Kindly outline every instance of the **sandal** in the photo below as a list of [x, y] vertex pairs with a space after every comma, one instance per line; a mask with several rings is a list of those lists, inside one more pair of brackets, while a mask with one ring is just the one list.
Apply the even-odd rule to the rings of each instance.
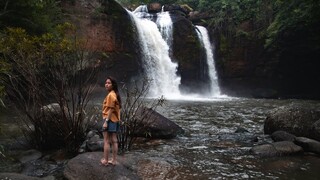
[[108, 166], [109, 162], [107, 161], [103, 158], [100, 160], [101, 165], [106, 166]]

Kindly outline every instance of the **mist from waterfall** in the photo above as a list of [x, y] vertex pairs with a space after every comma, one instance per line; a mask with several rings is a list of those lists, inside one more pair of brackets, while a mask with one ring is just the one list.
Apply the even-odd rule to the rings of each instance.
[[144, 69], [146, 73], [147, 78], [151, 80], [150, 88], [148, 96], [153, 97], [158, 97], [162, 95], [166, 98], [170, 99], [171, 98], [180, 97], [181, 95], [179, 90], [180, 80], [181, 79], [177, 74], [177, 63], [172, 62], [169, 55], [169, 47], [167, 43], [163, 38], [161, 33], [158, 28], [157, 24], [149, 19], [154, 17], [145, 12], [145, 7], [143, 6], [138, 8], [131, 14], [136, 25], [139, 35], [139, 42], [142, 50], [142, 54]]
[[212, 50], [212, 48], [209, 37], [208, 32], [206, 28], [202, 26], [196, 26], [196, 28], [200, 31], [197, 31], [198, 36], [201, 41], [201, 43], [205, 49], [206, 54], [207, 64], [209, 74], [210, 82], [210, 95], [214, 97], [216, 97], [220, 95], [221, 94], [220, 89], [218, 85], [218, 80], [216, 71], [215, 66], [214, 58]]

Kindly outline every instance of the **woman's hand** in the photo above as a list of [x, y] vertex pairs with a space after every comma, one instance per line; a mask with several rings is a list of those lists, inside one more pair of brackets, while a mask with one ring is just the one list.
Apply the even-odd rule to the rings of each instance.
[[103, 124], [103, 128], [107, 128], [107, 121], [105, 120]]

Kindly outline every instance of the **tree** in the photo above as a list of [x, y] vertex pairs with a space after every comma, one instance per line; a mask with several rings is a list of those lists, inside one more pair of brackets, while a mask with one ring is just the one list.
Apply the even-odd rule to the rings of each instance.
[[37, 149], [46, 149], [66, 147], [67, 151], [73, 153], [77, 151], [85, 137], [86, 125], [86, 111], [92, 89], [95, 85], [95, 76], [96, 70], [92, 59], [89, 54], [82, 49], [83, 42], [79, 41], [76, 37], [69, 35], [74, 34], [74, 27], [69, 24], [56, 26], [56, 33], [47, 33], [40, 36], [36, 36], [28, 35], [26, 31], [20, 28], [8, 28], [6, 32], [1, 36], [0, 43], [0, 47], [1, 61], [9, 66], [8, 70], [0, 73], [1, 81], [5, 86], [8, 97], [17, 109], [21, 113], [24, 124], [22, 127], [24, 134]]
[[[281, 42], [282, 37], [287, 36], [294, 36], [294, 34], [298, 34], [302, 31], [306, 32], [309, 31], [311, 32], [304, 34], [308, 36], [313, 36], [309, 39], [319, 40], [320, 36], [318, 32], [320, 23], [319, 22], [320, 14], [319, 10], [320, 6], [319, 2], [315, 0], [307, 0], [303, 1], [295, 0], [284, 1], [276, 0], [275, 6], [275, 10], [276, 14], [274, 21], [270, 25], [267, 30], [268, 36], [266, 43], [266, 47], [276, 47], [278, 43], [282, 43]], [[319, 43], [310, 41], [310, 48]]]
[[59, 6], [59, 1], [53, 0], [40, 0], [42, 1], [36, 0], [2, 0], [0, 3], [0, 29], [3, 29], [7, 27], [19, 27], [25, 29], [28, 33], [41, 34], [53, 30], [54, 26], [61, 22], [61, 14], [62, 16], [61, 10]]

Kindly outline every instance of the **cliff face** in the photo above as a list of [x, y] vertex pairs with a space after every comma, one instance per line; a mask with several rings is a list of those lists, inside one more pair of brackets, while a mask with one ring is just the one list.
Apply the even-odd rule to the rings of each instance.
[[172, 47], [173, 55], [173, 60], [178, 63], [178, 72], [181, 77], [181, 82], [180, 89], [185, 92], [199, 93], [207, 92], [209, 78], [202, 72], [204, 64], [206, 64], [205, 59], [205, 55], [204, 50], [201, 45], [194, 26], [191, 21], [187, 19], [184, 15], [177, 13], [172, 13], [171, 15], [173, 22], [173, 49]]
[[[71, 22], [77, 25], [79, 36], [83, 38], [87, 41], [86, 48], [91, 51], [96, 53], [97, 58], [101, 59], [99, 67], [101, 68], [99, 76], [99, 80], [102, 84], [106, 76], [110, 75], [115, 76], [119, 81], [127, 82], [143, 73], [143, 69], [141, 63], [141, 50], [139, 46], [137, 30], [126, 10], [113, 0], [108, 0], [100, 4], [95, 1], [78, 2], [73, 5], [65, 5], [65, 9], [69, 11], [71, 10], [69, 18]], [[173, 35], [172, 60], [178, 63], [178, 73], [181, 77], [181, 83], [180, 90], [187, 92], [195, 92], [200, 93], [208, 87], [208, 77], [203, 76], [202, 67], [205, 62], [201, 62], [205, 57], [194, 26], [191, 21], [187, 19], [187, 15], [180, 6], [167, 6], [166, 8], [171, 14], [173, 21]], [[156, 3], [148, 6], [150, 13], [156, 13], [161, 11], [161, 5]]]
[[314, 30], [307, 29], [293, 36], [289, 32], [281, 37], [282, 47], [276, 50], [270, 51], [264, 48], [265, 40], [261, 38], [252, 38], [245, 36], [245, 34], [254, 31], [251, 22], [244, 22], [237, 28], [244, 32], [244, 36], [231, 37], [225, 37], [222, 32], [211, 32], [211, 35], [215, 41], [216, 47], [216, 57], [217, 69], [219, 73], [219, 80], [222, 91], [229, 95], [251, 97], [274, 98], [301, 98], [320, 99], [320, 71], [317, 70], [320, 65], [320, 55], [319, 51], [314, 51], [314, 47], [306, 47], [307, 44], [313, 44], [308, 41], [308, 34], [311, 34]]
[[[320, 87], [319, 52], [306, 51], [307, 47], [303, 47], [304, 42], [303, 38], [297, 38], [284, 35], [284, 48], [276, 56], [273, 52], [268, 52], [264, 47], [264, 39], [248, 37], [247, 34], [253, 30], [252, 24], [250, 21], [241, 23], [238, 28], [243, 32], [236, 37], [228, 37], [221, 32], [212, 30], [215, 27], [207, 27], [214, 47], [216, 67], [220, 87], [223, 94], [234, 96], [268, 98], [276, 98], [280, 97], [289, 98], [319, 98]], [[78, 26], [79, 35], [87, 40], [87, 48], [93, 52], [97, 52], [96, 55], [100, 60], [100, 71], [99, 78], [102, 85], [107, 75], [115, 76], [118, 80], [127, 82], [134, 78], [138, 77], [143, 71], [141, 63], [139, 43], [137, 39], [137, 32], [126, 10], [113, 0], [106, 0], [101, 4], [94, 0], [90, 1], [81, 1], [74, 5], [65, 5], [65, 11], [69, 20]], [[207, 14], [201, 18], [196, 18], [177, 6], [167, 6], [164, 8], [170, 12], [173, 23], [173, 37], [172, 60], [178, 63], [178, 72], [181, 77], [181, 84], [180, 89], [189, 92], [198, 92], [207, 87], [208, 83], [208, 78], [203, 76], [202, 67], [204, 62], [201, 61], [204, 55], [193, 24], [200, 24], [202, 19], [214, 18]], [[147, 6], [155, 13], [161, 11], [161, 6], [156, 4]], [[307, 32], [302, 32], [301, 37]]]
[[[214, 42], [216, 46], [216, 63], [220, 85], [222, 92], [233, 96], [256, 97], [271, 98], [279, 96], [279, 86], [280, 80], [277, 73], [279, 61], [270, 55], [263, 47], [264, 41], [260, 39], [256, 39], [248, 38], [245, 34], [235, 38], [225, 37], [222, 32], [211, 32], [211, 35], [215, 41]], [[252, 28], [250, 22], [245, 22], [238, 28], [243, 32], [251, 32]]]
[[139, 64], [141, 64], [139, 56], [139, 47], [136, 34], [136, 31], [132, 24], [131, 18], [125, 9], [113, 0], [106, 0], [101, 3], [95, 0], [89, 1], [78, 1], [74, 4], [64, 4], [64, 9], [67, 20], [76, 25], [78, 32], [78, 36], [85, 41], [85, 47], [100, 61], [99, 68], [100, 67], [98, 81], [103, 86], [105, 78], [110, 75], [118, 79], [118, 81], [128, 81], [132, 77], [139, 75]]

